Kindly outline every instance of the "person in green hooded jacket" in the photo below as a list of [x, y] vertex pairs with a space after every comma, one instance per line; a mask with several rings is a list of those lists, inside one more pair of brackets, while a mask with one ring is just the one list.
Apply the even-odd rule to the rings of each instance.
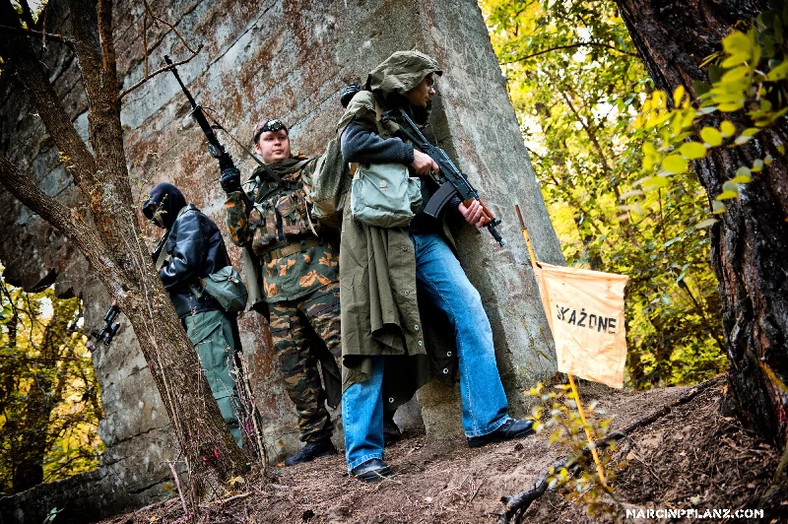
[[[383, 229], [360, 222], [346, 209], [343, 217], [340, 258], [343, 359], [343, 417], [348, 471], [362, 481], [375, 481], [392, 473], [383, 459], [382, 415], [384, 404], [400, 404], [408, 400], [418, 387], [434, 376], [452, 378], [455, 368], [459, 373], [463, 428], [470, 448], [533, 434], [532, 422], [509, 417], [508, 404], [496, 364], [491, 328], [479, 295], [460, 266], [445, 221], [418, 211], [408, 227]], [[353, 96], [338, 126], [344, 160], [363, 164], [398, 163], [409, 167], [411, 176], [420, 177], [424, 207], [438, 186], [439, 166], [428, 156], [412, 146], [399, 132], [398, 121], [386, 111], [399, 108], [421, 127], [427, 123], [437, 78], [443, 74], [435, 59], [417, 51], [397, 51], [369, 73], [364, 89]], [[455, 213], [477, 228], [487, 223], [478, 200], [466, 206], [456, 197], [442, 214]]]

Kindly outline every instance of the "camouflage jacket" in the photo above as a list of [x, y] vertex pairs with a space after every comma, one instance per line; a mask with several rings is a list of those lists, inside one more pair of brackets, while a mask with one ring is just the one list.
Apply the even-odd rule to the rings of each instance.
[[[311, 220], [301, 177], [306, 158], [294, 157], [268, 166], [268, 172], [262, 167], [257, 168], [245, 185], [245, 195], [240, 191], [230, 193], [225, 203], [229, 233], [234, 244], [251, 249], [260, 261], [261, 275], [261, 291], [266, 302], [271, 303], [297, 299], [327, 284], [338, 281], [338, 243], [332, 231], [321, 230], [320, 225]], [[272, 178], [269, 171], [280, 177], [279, 181]], [[250, 208], [247, 201], [253, 202], [254, 206]]]

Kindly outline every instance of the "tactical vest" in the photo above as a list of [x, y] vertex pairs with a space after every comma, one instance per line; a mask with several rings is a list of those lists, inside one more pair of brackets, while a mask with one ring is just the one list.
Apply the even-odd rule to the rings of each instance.
[[249, 216], [249, 224], [254, 231], [251, 246], [256, 256], [262, 256], [274, 249], [280, 248], [293, 242], [302, 240], [305, 236], [318, 235], [319, 224], [312, 222], [305, 193], [302, 187], [300, 171], [286, 175], [280, 183], [269, 181], [261, 182], [259, 176], [251, 182], [255, 185], [250, 193], [254, 194], [255, 205]]

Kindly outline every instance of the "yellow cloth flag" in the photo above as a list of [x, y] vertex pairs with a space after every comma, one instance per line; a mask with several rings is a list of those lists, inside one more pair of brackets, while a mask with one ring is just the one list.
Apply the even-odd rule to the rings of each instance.
[[628, 276], [539, 263], [540, 267], [534, 267], [541, 294], [544, 309], [555, 340], [558, 371], [570, 374], [618, 388], [623, 388], [623, 375], [627, 352], [624, 319], [624, 290]]

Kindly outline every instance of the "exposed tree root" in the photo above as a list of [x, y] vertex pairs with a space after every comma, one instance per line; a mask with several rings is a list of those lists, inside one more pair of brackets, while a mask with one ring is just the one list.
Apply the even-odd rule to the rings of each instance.
[[[504, 510], [498, 520], [498, 524], [507, 524], [512, 522], [513, 517], [516, 524], [520, 523], [522, 517], [533, 501], [537, 499], [547, 490], [549, 472], [552, 467], [554, 471], [565, 467], [571, 468], [581, 456], [575, 455], [570, 457], [564, 457], [556, 461], [542, 473], [534, 485], [529, 489], [518, 493], [512, 496], [504, 496], [500, 499], [505, 505]], [[676, 407], [688, 402], [704, 391], [718, 384], [724, 380], [724, 376], [722, 375], [697, 385], [682, 395], [675, 401], [665, 406], [651, 414], [638, 420], [621, 430], [612, 432], [594, 442], [597, 449], [604, 447], [611, 441], [617, 440], [625, 437], [636, 429], [651, 423], [668, 414]], [[583, 449], [582, 455], [590, 454], [590, 444]]]

